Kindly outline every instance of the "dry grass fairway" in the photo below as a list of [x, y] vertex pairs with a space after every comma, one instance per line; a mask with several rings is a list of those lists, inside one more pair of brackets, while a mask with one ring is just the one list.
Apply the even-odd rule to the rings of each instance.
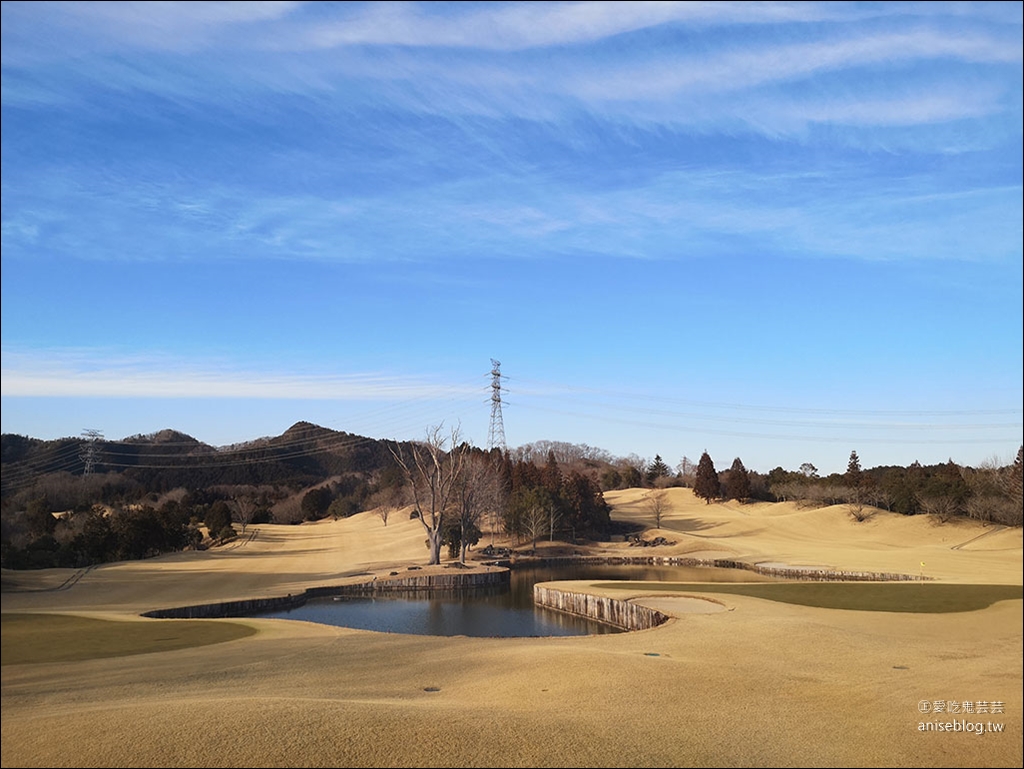
[[[259, 526], [255, 535], [222, 550], [100, 566], [87, 572], [3, 573], [2, 766], [1022, 766], [1022, 602], [1018, 596], [961, 612], [861, 611], [770, 600], [749, 585], [730, 590], [691, 584], [666, 592], [649, 585], [587, 587], [595, 592], [634, 597], [677, 617], [658, 629], [635, 633], [551, 639], [496, 639], [401, 636], [281, 620], [182, 621], [140, 619], [150, 609], [299, 592], [306, 587], [355, 581], [425, 560], [419, 523], [394, 516], [386, 528], [372, 514], [293, 527]], [[883, 514], [858, 524], [841, 508], [805, 510], [790, 504], [703, 505], [686, 490], [673, 489], [660, 533], [675, 545], [641, 551], [612, 543], [593, 550], [723, 557], [754, 562], [924, 574], [945, 585], [1022, 586], [1022, 532]], [[921, 715], [921, 701], [1002, 702], [1000, 714]], [[1004, 724], [1003, 733], [920, 732], [919, 723], [954, 719]], [[642, 490], [608, 493], [616, 518], [647, 522]], [[680, 596], [706, 597], [726, 610], [702, 612]]]

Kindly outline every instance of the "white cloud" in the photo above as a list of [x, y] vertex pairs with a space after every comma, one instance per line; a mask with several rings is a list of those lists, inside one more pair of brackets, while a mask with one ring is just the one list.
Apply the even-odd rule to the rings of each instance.
[[40, 24], [67, 35], [72, 48], [64, 54], [95, 48], [112, 49], [129, 47], [159, 50], [192, 50], [209, 45], [221, 33], [228, 29], [252, 23], [280, 20], [302, 3], [267, 0], [263, 2], [139, 2], [119, 0], [115, 2], [65, 2], [12, 4], [11, 15], [4, 23], [32, 26]]
[[527, 2], [507, 4], [456, 4], [472, 9], [445, 16], [434, 13], [430, 4], [376, 3], [363, 7], [362, 12], [342, 21], [321, 22], [310, 26], [292, 43], [323, 47], [350, 45], [368, 45], [434, 46], [509, 51], [538, 47], [587, 43], [672, 22], [699, 23], [756, 23], [820, 19], [836, 14], [827, 6], [814, 3], [678, 2], [578, 2], [548, 3]]
[[972, 90], [971, 92], [922, 94], [904, 98], [886, 98], [840, 101], [794, 106], [792, 115], [802, 121], [831, 122], [849, 125], [865, 125], [870, 126], [923, 124], [986, 116], [1000, 110], [1000, 105], [994, 95]]
[[198, 364], [164, 356], [128, 356], [103, 350], [80, 349], [16, 350], [4, 348], [0, 377], [0, 394], [5, 397], [201, 398], [381, 401], [439, 397], [447, 398], [459, 394], [477, 394], [478, 389], [461, 388], [420, 378], [379, 373], [363, 373], [340, 375], [239, 369], [230, 364], [207, 361]]
[[765, 45], [757, 49], [739, 48], [706, 56], [684, 56], [652, 58], [642, 64], [625, 67], [613, 63], [599, 70], [576, 76], [575, 81], [566, 81], [567, 90], [584, 99], [637, 101], [672, 99], [684, 94], [724, 92], [807, 78], [820, 73], [884, 63], [888, 64], [927, 59], [954, 58], [969, 62], [1011, 63], [1021, 61], [1024, 54], [1020, 41], [1011, 42], [982, 35], [949, 34], [924, 30], [913, 32], [850, 36], [840, 39], [780, 45]]
[[[556, 122], [585, 112], [604, 120], [683, 127], [737, 127], [776, 135], [803, 130], [807, 121], [823, 120], [859, 126], [931, 123], [984, 116], [1005, 108], [994, 85], [979, 95], [965, 78], [984, 79], [988, 73], [966, 72], [975, 65], [1019, 65], [1024, 55], [1018, 27], [988, 23], [980, 10], [951, 26], [946, 4], [864, 6], [827, 3], [495, 3], [435, 4], [155, 3], [103, 2], [4, 8], [4, 103], [31, 107], [48, 103], [87, 107], [90, 82], [127, 100], [150, 92], [183, 105], [209, 104], [243, 113], [260, 112], [267, 104], [259, 95], [301, 94], [333, 110], [396, 109], [414, 115], [510, 117]], [[700, 44], [601, 44], [622, 33], [677, 23], [687, 32], [736, 22], [744, 26], [701, 37]], [[787, 106], [785, 89], [798, 89], [817, 78], [861, 84], [856, 104], [814, 103], [814, 92], [794, 94], [807, 101], [803, 118]], [[33, 68], [21, 52], [56, 57], [117, 50], [117, 46], [137, 49], [124, 55], [79, 58], [65, 76]], [[892, 96], [877, 89], [911, 91], [919, 88], [911, 69], [927, 64], [933, 88], [948, 87], [949, 96]], [[780, 24], [769, 32], [750, 32], [751, 24], [826, 19], [851, 20], [841, 25]], [[860, 16], [892, 15], [887, 31], [858, 23]], [[781, 102], [751, 120], [750, 101]], [[145, 48], [190, 55], [176, 58], [142, 56]], [[1013, 90], [1015, 81], [1001, 76], [991, 80]]]

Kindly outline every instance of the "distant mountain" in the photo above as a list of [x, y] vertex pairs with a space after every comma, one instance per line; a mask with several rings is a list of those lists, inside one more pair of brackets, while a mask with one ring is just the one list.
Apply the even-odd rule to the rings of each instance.
[[2, 492], [5, 497], [29, 486], [41, 476], [56, 474], [83, 475], [89, 462], [95, 474], [117, 473], [151, 491], [157, 493], [180, 487], [194, 489], [223, 484], [284, 485], [298, 488], [318, 483], [328, 477], [354, 473], [371, 474], [394, 462], [387, 442], [326, 428], [307, 422], [298, 422], [280, 435], [220, 448], [203, 443], [189, 435], [169, 429], [146, 435], [137, 435], [118, 440], [99, 440], [92, 442], [78, 436], [48, 441], [12, 434], [0, 435], [0, 459], [3, 477]]

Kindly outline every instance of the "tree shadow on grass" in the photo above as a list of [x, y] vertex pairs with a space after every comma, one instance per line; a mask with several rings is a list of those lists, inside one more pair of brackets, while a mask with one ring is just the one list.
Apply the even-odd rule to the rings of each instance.
[[55, 614], [3, 613], [0, 617], [0, 640], [2, 665], [78, 661], [176, 650], [225, 642], [253, 635], [257, 630], [243, 624], [223, 621], [171, 620], [132, 621], [124, 622]]

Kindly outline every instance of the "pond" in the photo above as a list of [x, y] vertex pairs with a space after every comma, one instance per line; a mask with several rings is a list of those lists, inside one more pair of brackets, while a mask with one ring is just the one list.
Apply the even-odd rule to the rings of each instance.
[[708, 567], [599, 565], [579, 564], [517, 568], [511, 571], [510, 587], [437, 592], [415, 592], [354, 598], [330, 597], [309, 599], [303, 606], [259, 614], [263, 617], [308, 621], [322, 624], [393, 633], [442, 636], [507, 637], [571, 636], [623, 632], [617, 628], [590, 620], [535, 606], [533, 602], [533, 585], [538, 582], [580, 579], [713, 582], [763, 582], [769, 579], [749, 571]]

